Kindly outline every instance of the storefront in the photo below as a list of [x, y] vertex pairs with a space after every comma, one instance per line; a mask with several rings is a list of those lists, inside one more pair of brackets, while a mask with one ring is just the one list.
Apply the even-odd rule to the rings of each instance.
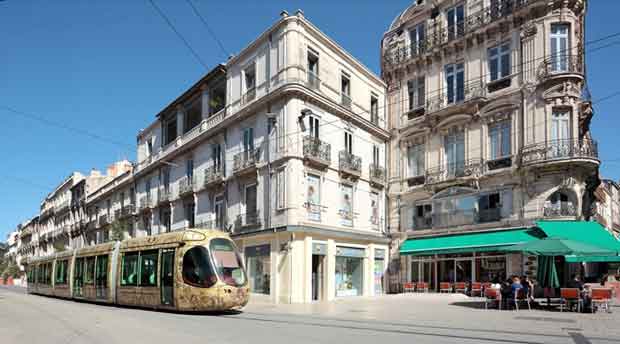
[[270, 290], [271, 268], [270, 245], [268, 244], [246, 247], [244, 251], [246, 268], [251, 292], [270, 295]]
[[364, 282], [363, 269], [363, 262], [365, 255], [365, 250], [358, 248], [342, 247], [338, 246], [336, 250], [335, 283], [336, 297], [354, 296], [358, 296], [362, 295]]
[[384, 293], [384, 279], [386, 263], [385, 260], [385, 249], [375, 249], [374, 262], [374, 294], [379, 295]]

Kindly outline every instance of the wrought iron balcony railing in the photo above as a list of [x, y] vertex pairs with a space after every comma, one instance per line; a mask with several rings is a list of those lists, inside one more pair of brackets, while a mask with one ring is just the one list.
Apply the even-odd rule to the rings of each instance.
[[179, 196], [184, 196], [193, 193], [194, 189], [194, 176], [185, 176], [180, 179], [178, 183], [179, 191]]
[[387, 178], [386, 170], [385, 167], [383, 167], [377, 164], [372, 164], [370, 165], [369, 166], [369, 172], [370, 180], [373, 184], [381, 186], [384, 186], [386, 182]]
[[256, 148], [251, 150], [247, 150], [240, 153], [238, 153], [234, 156], [233, 165], [233, 173], [239, 173], [245, 170], [250, 168], [254, 168], [259, 161], [260, 157], [260, 149]]
[[357, 176], [361, 175], [361, 166], [362, 162], [361, 157], [352, 154], [345, 150], [339, 152], [339, 169], [343, 172], [352, 175]]
[[140, 211], [144, 211], [151, 208], [152, 206], [151, 197], [149, 193], [147, 196], [144, 196], [140, 197], [139, 202], [139, 209]]
[[561, 139], [557, 140], [551, 140], [524, 146], [521, 150], [521, 164], [525, 166], [537, 163], [559, 160], [576, 159], [591, 159], [598, 160], [598, 151], [597, 142], [589, 139]]
[[478, 158], [474, 158], [472, 159], [458, 161], [454, 163], [446, 164], [427, 169], [426, 172], [426, 183], [431, 184], [443, 182], [461, 178], [481, 175], [483, 171], [483, 166], [482, 159]]
[[158, 189], [157, 198], [158, 204], [169, 202], [172, 198], [172, 197], [169, 186], [160, 186]]
[[305, 158], [312, 160], [322, 165], [327, 166], [331, 163], [331, 145], [317, 138], [310, 136], [306, 136], [303, 140], [303, 154]]
[[196, 228], [203, 229], [216, 229], [222, 231], [228, 231], [229, 229], [227, 225], [226, 219], [217, 219], [213, 220], [209, 220], [201, 222], [196, 225]]
[[558, 55], [552, 56], [546, 59], [541, 63], [537, 72], [537, 75], [539, 79], [543, 80], [553, 76], [566, 73], [573, 74], [583, 74], [582, 60], [579, 55], [563, 55]]
[[466, 83], [461, 87], [457, 87], [452, 93], [444, 92], [426, 99], [425, 113], [429, 113], [437, 111], [473, 100], [478, 99], [484, 99], [486, 96], [487, 90], [483, 81], [479, 79], [473, 80]]
[[225, 173], [222, 164], [208, 167], [204, 171], [204, 187], [209, 187], [223, 182], [225, 178]]
[[575, 206], [570, 202], [561, 202], [559, 203], [551, 204], [547, 204], [543, 206], [543, 217], [573, 217], [577, 215], [577, 210]]
[[241, 101], [241, 105], [244, 105], [249, 103], [255, 99], [256, 95], [256, 90], [253, 86], [252, 88], [248, 89], [245, 94], [242, 95]]
[[413, 219], [413, 229], [416, 230], [421, 230], [428, 229], [432, 228], [433, 220], [429, 213], [429, 216], [414, 216]]
[[237, 215], [235, 222], [235, 229], [241, 231], [250, 228], [259, 227], [261, 224], [261, 220], [258, 211]]
[[132, 204], [126, 204], [128, 205], [124, 205], [121, 209], [121, 218], [132, 216], [135, 212], [135, 206]]
[[341, 105], [350, 110], [352, 109], [352, 100], [350, 96], [346, 94], [342, 93], [341, 96]]
[[491, 2], [491, 5], [469, 15], [462, 20], [450, 26], [446, 25], [431, 27], [427, 27], [427, 33], [424, 38], [406, 46], [395, 47], [388, 51], [384, 56], [385, 63], [389, 65], [396, 65], [404, 62], [408, 60], [417, 58], [432, 50], [450, 42], [455, 41], [486, 26], [487, 25], [506, 18], [517, 11], [522, 9], [529, 4], [540, 0], [503, 0]]

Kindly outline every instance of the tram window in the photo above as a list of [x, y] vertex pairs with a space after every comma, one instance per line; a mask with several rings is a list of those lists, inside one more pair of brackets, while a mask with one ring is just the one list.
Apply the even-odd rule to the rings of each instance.
[[37, 266], [37, 283], [39, 284], [43, 284], [44, 282], [44, 264], [41, 264]]
[[84, 283], [87, 284], [94, 284], [95, 257], [90, 257], [86, 258], [86, 264], [84, 278]]
[[46, 279], [45, 284], [50, 285], [52, 284], [52, 264], [51, 262], [46, 264], [46, 276], [45, 274]]
[[158, 251], [145, 251], [140, 253], [140, 286], [157, 286], [157, 279], [156, 277], [157, 273], [157, 269]]
[[197, 246], [190, 249], [184, 254], [183, 261], [183, 269], [182, 273], [184, 281], [187, 284], [199, 287], [211, 287], [216, 283], [217, 279], [212, 269], [210, 262], [208, 251], [204, 246]]
[[123, 257], [122, 268], [122, 273], [121, 286], [137, 286], [138, 282], [138, 252], [133, 252], [131, 253], [125, 253]]
[[67, 271], [68, 261], [66, 260], [62, 260], [56, 262], [55, 284], [59, 285], [68, 283], [67, 282]]
[[225, 283], [232, 286], [240, 286], [246, 284], [246, 277], [242, 265], [241, 260], [236, 251], [234, 246], [230, 240], [219, 238], [211, 240], [210, 249], [214, 259], [214, 264], [219, 278]]

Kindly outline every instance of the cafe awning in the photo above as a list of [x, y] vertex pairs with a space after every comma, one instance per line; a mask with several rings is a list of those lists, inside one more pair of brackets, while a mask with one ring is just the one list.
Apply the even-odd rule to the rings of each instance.
[[414, 238], [406, 240], [400, 247], [400, 255], [425, 255], [438, 254], [459, 253], [484, 252], [498, 250], [504, 247], [540, 239], [540, 233], [534, 229], [526, 228], [515, 228], [511, 229], [472, 233], [458, 234], [440, 236], [425, 238]]
[[[615, 252], [620, 252], [620, 242], [601, 225], [597, 222], [593, 221], [537, 221], [536, 225], [548, 236], [560, 237], [582, 242], [591, 245], [600, 247]], [[578, 256], [570, 255], [565, 257], [567, 262], [619, 262], [620, 258], [618, 255], [604, 256]]]

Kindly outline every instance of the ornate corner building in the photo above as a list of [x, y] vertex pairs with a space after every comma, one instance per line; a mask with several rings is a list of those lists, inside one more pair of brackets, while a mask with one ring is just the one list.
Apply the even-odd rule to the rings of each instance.
[[[389, 170], [389, 216], [393, 237], [393, 275], [410, 278], [429, 273], [422, 262], [410, 257], [400, 258], [397, 249], [407, 238], [423, 238], [475, 232], [508, 230], [532, 225], [538, 219], [589, 219], [592, 213], [595, 191], [599, 184], [597, 143], [592, 139], [589, 126], [593, 113], [586, 89], [584, 42], [586, 0], [481, 0], [475, 1], [417, 0], [395, 19], [382, 39], [382, 76], [387, 84], [388, 124], [392, 135]], [[515, 272], [523, 257], [498, 257], [504, 265], [504, 273]], [[480, 274], [481, 266], [465, 266], [466, 273]], [[453, 268], [448, 269], [436, 268], [434, 274], [448, 274]]]

